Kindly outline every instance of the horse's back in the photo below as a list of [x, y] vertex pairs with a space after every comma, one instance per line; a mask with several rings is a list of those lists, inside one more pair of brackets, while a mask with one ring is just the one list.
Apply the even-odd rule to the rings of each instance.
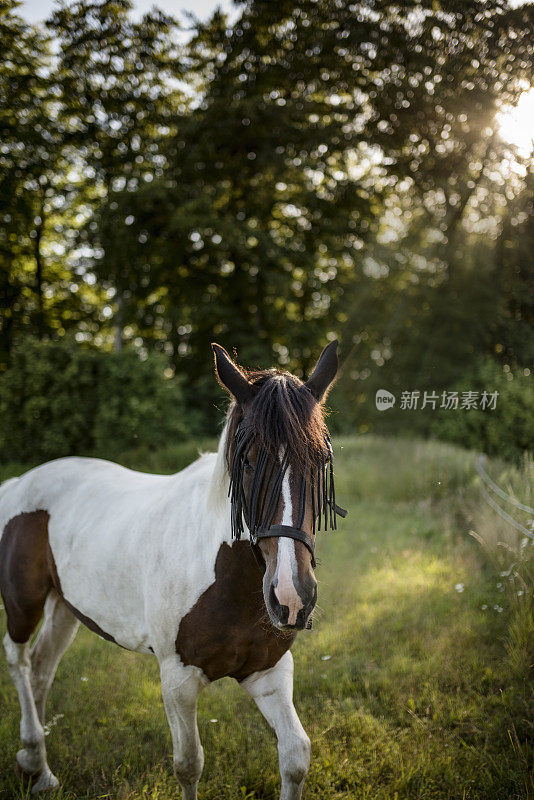
[[30, 470], [19, 477], [10, 479], [0, 486], [0, 536], [6, 522], [15, 514], [43, 510], [50, 512], [56, 509], [66, 510], [87, 499], [103, 515], [108, 508], [105, 502], [116, 503], [121, 499], [137, 499], [138, 504], [169, 488], [173, 476], [156, 475], [134, 471], [112, 462], [94, 458], [76, 457], [66, 457], [51, 461]]
[[3, 557], [4, 582], [13, 580], [13, 571], [20, 572], [16, 564], [27, 563], [22, 579], [39, 570], [41, 584], [53, 585], [79, 613], [117, 641], [132, 649], [148, 650], [149, 644], [145, 615], [147, 584], [156, 571], [163, 577], [175, 556], [169, 550], [168, 529], [172, 529], [177, 541], [182, 540], [180, 521], [184, 522], [188, 499], [198, 484], [204, 484], [202, 464], [196, 462], [177, 476], [160, 476], [137, 472], [107, 461], [73, 457], [49, 462], [28, 472], [0, 488], [0, 553]]

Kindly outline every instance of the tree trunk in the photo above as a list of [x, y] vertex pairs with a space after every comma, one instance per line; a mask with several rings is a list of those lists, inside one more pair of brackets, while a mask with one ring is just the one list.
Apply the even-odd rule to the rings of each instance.
[[37, 334], [39, 339], [42, 340], [44, 335], [44, 314], [43, 291], [43, 266], [41, 248], [41, 243], [44, 225], [44, 213], [41, 208], [40, 221], [36, 227], [36, 235], [34, 241], [34, 255], [36, 268], [35, 275], [35, 289], [37, 297]]
[[117, 293], [117, 311], [115, 317], [115, 325], [116, 323], [114, 338], [114, 345], [113, 349], [118, 352], [122, 350], [123, 344], [123, 338], [124, 320], [123, 316], [124, 302], [122, 294]]

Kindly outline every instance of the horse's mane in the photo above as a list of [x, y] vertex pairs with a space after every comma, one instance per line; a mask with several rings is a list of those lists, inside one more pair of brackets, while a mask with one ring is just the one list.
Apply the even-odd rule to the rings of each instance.
[[[301, 380], [292, 374], [274, 369], [261, 371], [247, 371], [242, 369], [248, 380], [258, 389], [247, 410], [247, 425], [256, 442], [275, 458], [279, 455], [281, 446], [287, 452], [291, 463], [302, 474], [308, 465], [321, 463], [327, 449], [328, 432], [324, 418], [324, 409]], [[225, 451], [227, 466], [231, 463], [236, 430], [243, 418], [243, 412], [240, 404], [233, 404], [229, 414]]]

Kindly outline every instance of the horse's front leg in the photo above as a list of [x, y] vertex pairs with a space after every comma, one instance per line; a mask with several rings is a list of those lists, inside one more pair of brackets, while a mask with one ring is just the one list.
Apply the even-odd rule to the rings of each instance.
[[198, 783], [203, 769], [204, 757], [197, 726], [197, 701], [198, 695], [204, 684], [200, 670], [195, 667], [184, 667], [176, 656], [170, 656], [160, 660], [160, 671], [163, 701], [172, 736], [174, 772], [182, 788], [182, 800], [196, 800]]
[[243, 681], [241, 685], [253, 698], [267, 721], [274, 730], [278, 740], [279, 762], [282, 781], [280, 800], [299, 800], [310, 763], [310, 741], [304, 730], [293, 705], [293, 659], [289, 650], [273, 668], [254, 674]]

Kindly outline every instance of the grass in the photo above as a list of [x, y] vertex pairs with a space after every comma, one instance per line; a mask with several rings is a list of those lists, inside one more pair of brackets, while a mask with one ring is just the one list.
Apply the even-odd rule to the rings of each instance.
[[[478, 488], [479, 493], [471, 499], [471, 515], [474, 529], [472, 533], [484, 548], [502, 578], [508, 592], [517, 598], [523, 596], [534, 583], [534, 517], [533, 513], [534, 499], [534, 459], [525, 456], [519, 469], [507, 464], [493, 464], [491, 471], [499, 488], [507, 494], [507, 499], [486, 488], [486, 496], [490, 502], [497, 503], [504, 514], [504, 518], [487, 502], [482, 502], [484, 489], [482, 480]], [[520, 527], [514, 526], [506, 517], [511, 517]]]
[[[300, 635], [295, 646], [295, 704], [312, 741], [312, 763], [304, 794], [304, 799], [413, 800], [508, 800], [533, 798], [532, 609], [529, 590], [520, 597], [505, 590], [479, 544], [468, 534], [478, 508], [475, 456], [454, 446], [370, 437], [337, 441], [337, 497], [350, 511], [338, 532], [318, 535], [319, 612], [312, 631]], [[169, 800], [179, 796], [172, 773], [171, 744], [160, 696], [157, 664], [153, 658], [127, 653], [82, 629], [61, 663], [48, 703], [50, 735], [47, 739], [49, 762], [62, 783], [57, 799]], [[237, 684], [228, 679], [210, 686], [199, 698], [199, 727], [207, 758], [199, 795], [204, 800], [265, 800], [278, 797], [279, 781], [275, 741], [265, 722]], [[12, 769], [18, 744], [19, 706], [4, 663], [0, 658], [0, 798], [23, 797]], [[149, 458], [142, 452], [127, 455], [128, 465], [162, 471], [183, 465], [195, 452], [192, 445]]]

